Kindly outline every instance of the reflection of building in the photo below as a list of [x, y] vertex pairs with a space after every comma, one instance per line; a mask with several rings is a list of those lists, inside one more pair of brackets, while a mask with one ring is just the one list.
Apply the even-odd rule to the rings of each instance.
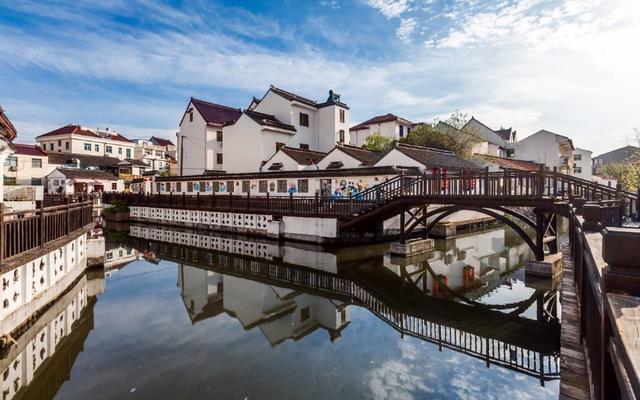
[[216, 316], [223, 312], [223, 277], [221, 274], [192, 266], [184, 264], [179, 265], [178, 283], [184, 303], [192, 323]]
[[139, 254], [138, 250], [132, 248], [128, 246], [118, 246], [118, 247], [107, 249], [105, 253], [105, 259], [104, 264], [105, 272], [105, 276], [108, 277], [115, 273], [129, 263], [133, 261], [138, 259]]
[[83, 349], [84, 342], [93, 325], [93, 307], [95, 297], [102, 286], [97, 282], [103, 279], [99, 276], [91, 278], [87, 275], [83, 275], [78, 282], [60, 297], [41, 315], [29, 324], [26, 329], [5, 352], [0, 360], [0, 369], [3, 373], [0, 382], [3, 399], [18, 399], [53, 398], [58, 390], [67, 379], [77, 356]]
[[191, 319], [194, 323], [207, 318], [219, 315], [223, 310], [240, 321], [244, 328], [248, 330], [258, 327], [273, 347], [289, 338], [298, 340], [320, 328], [327, 330], [332, 341], [339, 337], [342, 329], [348, 324], [349, 316], [348, 308], [346, 303], [293, 290], [217, 273], [187, 265], [181, 263], [178, 282], [184, 302]]
[[480, 286], [490, 289], [499, 285], [501, 276], [522, 266], [530, 251], [527, 245], [520, 240], [515, 243], [508, 243], [505, 229], [496, 229], [456, 237], [445, 241], [439, 241], [436, 245], [436, 250], [423, 257], [418, 256], [407, 261], [394, 258], [385, 259], [385, 266], [400, 275], [402, 266], [407, 273], [411, 275], [422, 290], [432, 291], [439, 286], [437, 280], [426, 270], [425, 261], [432, 270], [434, 275], [450, 288], [457, 292], [461, 290], [469, 294]]

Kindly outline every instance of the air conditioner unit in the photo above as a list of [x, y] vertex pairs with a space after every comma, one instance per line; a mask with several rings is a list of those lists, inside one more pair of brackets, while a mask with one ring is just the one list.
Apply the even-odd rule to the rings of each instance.
[[9, 171], [17, 171], [17, 167], [15, 166], [9, 166]]

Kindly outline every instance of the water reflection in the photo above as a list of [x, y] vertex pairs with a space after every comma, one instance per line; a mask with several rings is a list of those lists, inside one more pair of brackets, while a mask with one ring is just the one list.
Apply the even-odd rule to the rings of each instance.
[[513, 289], [523, 263], [529, 256], [528, 247], [499, 229], [439, 242], [436, 251], [407, 259], [388, 256], [385, 246], [371, 246], [330, 251], [294, 244], [283, 245], [258, 239], [133, 225], [129, 244], [179, 264], [179, 285], [186, 308], [193, 322], [225, 313], [238, 319], [246, 330], [258, 328], [271, 345], [275, 346], [287, 339], [297, 340], [322, 327], [333, 342], [349, 322], [349, 308], [353, 305], [364, 307], [403, 335], [412, 336], [468, 355], [539, 379], [541, 383], [559, 378], [559, 328], [556, 291], [537, 287]]
[[529, 281], [520, 266], [530, 257], [529, 249], [516, 237], [500, 228], [436, 242], [436, 251], [407, 259], [390, 257], [387, 244], [337, 249], [325, 249], [297, 243], [280, 243], [262, 239], [132, 224], [130, 234], [112, 233], [106, 243], [106, 290], [95, 303], [105, 281], [85, 275], [60, 300], [30, 326], [5, 353], [2, 360], [4, 398], [46, 399], [53, 398], [225, 398], [494, 398], [509, 395], [518, 398], [557, 398], [559, 371], [559, 330], [557, 296], [553, 282]]
[[2, 370], [2, 391], [3, 399], [49, 399], [54, 397], [58, 390], [67, 379], [78, 355], [83, 349], [84, 341], [94, 326], [93, 309], [97, 294], [104, 290], [104, 282], [101, 273], [91, 272], [82, 276], [52, 305], [36, 319], [30, 322], [13, 344], [4, 349], [0, 363], [0, 370]]

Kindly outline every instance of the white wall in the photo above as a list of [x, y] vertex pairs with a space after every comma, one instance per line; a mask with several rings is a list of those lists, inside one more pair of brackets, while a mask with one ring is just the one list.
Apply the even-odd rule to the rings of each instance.
[[573, 176], [583, 179], [591, 181], [592, 179], [592, 152], [586, 149], [576, 148], [573, 155]]
[[515, 149], [514, 158], [522, 160], [531, 161], [544, 164], [549, 168], [557, 167], [559, 170], [562, 163], [561, 157], [563, 156], [560, 149], [560, 145], [556, 139], [555, 135], [541, 132], [527, 137], [515, 144]]
[[[224, 170], [228, 172], [258, 172], [262, 160], [266, 160], [269, 156], [275, 152], [275, 139], [270, 149], [270, 153], [267, 155], [263, 148], [265, 147], [264, 140], [261, 134], [261, 127], [247, 115], [243, 114], [233, 125], [228, 126], [223, 129], [224, 141], [223, 145], [224, 149], [223, 157], [224, 165]], [[189, 175], [185, 171], [184, 175]]]
[[[121, 160], [127, 158], [127, 148], [130, 151], [129, 158], [133, 158], [135, 153], [134, 151], [135, 145], [134, 143], [113, 140], [97, 137], [69, 134], [41, 138], [38, 142], [45, 151], [51, 152], [68, 153], [83, 154], [99, 156], [107, 156], [117, 158]], [[106, 153], [106, 146], [111, 146], [113, 153]], [[84, 148], [85, 143], [91, 146], [90, 151]], [[66, 148], [66, 143], [69, 143], [69, 149]], [[98, 146], [97, 152], [96, 145]]]
[[193, 121], [190, 121], [188, 113], [184, 115], [177, 138], [178, 144], [177, 159], [179, 167], [178, 170], [183, 175], [191, 175], [202, 174], [206, 168], [207, 162], [205, 155], [205, 147], [207, 143], [205, 136], [207, 125], [204, 119], [191, 102], [187, 108], [193, 108]]
[[332, 162], [338, 161], [343, 163], [342, 169], [356, 168], [361, 166], [361, 162], [349, 155], [344, 152], [337, 147], [324, 157], [317, 165], [319, 169], [326, 169], [328, 165]]
[[375, 164], [375, 166], [392, 166], [413, 167], [417, 167], [424, 171], [425, 166], [421, 163], [409, 157], [403, 153], [398, 150], [394, 148]]

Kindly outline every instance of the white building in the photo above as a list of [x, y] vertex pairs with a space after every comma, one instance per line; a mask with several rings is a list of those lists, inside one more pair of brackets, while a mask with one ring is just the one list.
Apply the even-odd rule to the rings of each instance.
[[545, 130], [539, 130], [539, 131], [521, 140], [515, 144], [515, 151], [514, 158], [541, 163], [550, 169], [557, 168], [560, 173], [573, 174], [573, 156], [575, 148], [571, 139], [565, 136], [561, 135]]
[[85, 128], [78, 125], [68, 125], [36, 137], [36, 140], [42, 149], [48, 152], [69, 153], [100, 156], [105, 156], [117, 158], [121, 160], [134, 157], [134, 152], [135, 144], [124, 136], [114, 131]]
[[590, 181], [592, 180], [592, 151], [580, 148], [575, 148], [573, 155], [573, 175], [578, 178], [584, 179]]
[[46, 153], [41, 150], [38, 146], [25, 144], [19, 144], [15, 143], [11, 145], [14, 153], [6, 158], [4, 164], [4, 176], [5, 184], [9, 185], [28, 186], [43, 186], [43, 178], [47, 175], [48, 167], [48, 158]]
[[84, 193], [88, 194], [96, 191], [107, 192], [115, 191], [120, 192], [124, 191], [124, 181], [112, 174], [102, 171], [83, 170], [71, 169], [56, 169], [46, 177], [48, 193], [60, 193], [66, 195], [77, 193]]
[[[6, 160], [13, 152], [11, 145], [12, 140], [17, 136], [17, 132], [9, 119], [4, 112], [4, 111], [0, 106], [0, 163], [4, 166]], [[4, 203], [4, 178], [0, 182], [0, 203]]]
[[372, 166], [382, 158], [383, 154], [381, 153], [350, 145], [338, 144], [318, 163], [318, 169], [334, 169], [368, 167]]
[[512, 156], [513, 148], [513, 144], [516, 139], [516, 132], [510, 128], [506, 129], [494, 130], [473, 117], [460, 129], [463, 131], [479, 138], [482, 142], [478, 147], [474, 149], [474, 153], [500, 157], [505, 157]]
[[136, 160], [140, 160], [149, 167], [148, 170], [163, 172], [168, 171], [169, 163], [167, 160], [166, 150], [166, 146], [156, 144], [157, 141], [138, 139], [135, 143], [134, 157]]
[[254, 98], [248, 108], [244, 111], [192, 98], [182, 119], [178, 136], [178, 159], [180, 175], [195, 175], [210, 171], [243, 172], [258, 171], [260, 166], [283, 146], [327, 152], [338, 142], [344, 143], [349, 141], [348, 122], [349, 107], [340, 101], [340, 95], [330, 91], [327, 101], [320, 103], [272, 86], [260, 100]]
[[261, 171], [295, 171], [309, 169], [319, 169], [318, 162], [324, 158], [327, 153], [319, 152], [306, 149], [292, 148], [287, 146], [283, 146], [262, 166]]
[[410, 121], [390, 113], [384, 115], [376, 116], [370, 119], [352, 127], [349, 129], [350, 135], [350, 139], [349, 144], [359, 147], [363, 145], [368, 137], [378, 132], [381, 136], [398, 140], [404, 137], [410, 133], [413, 123]]

